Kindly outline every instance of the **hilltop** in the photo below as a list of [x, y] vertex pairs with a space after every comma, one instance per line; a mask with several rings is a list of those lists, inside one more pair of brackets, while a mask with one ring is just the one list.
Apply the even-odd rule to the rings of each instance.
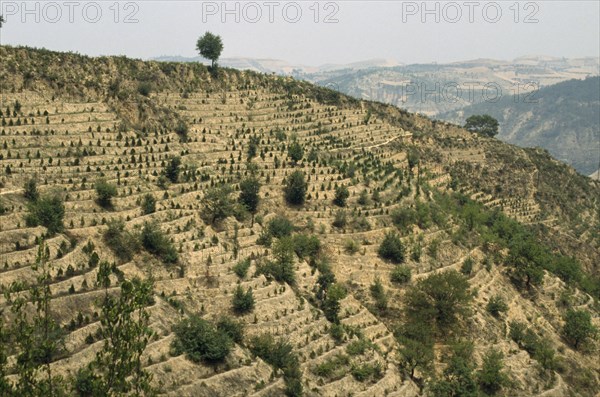
[[[23, 293], [36, 283], [36, 255], [47, 267], [51, 313], [61, 331], [64, 348], [43, 362], [68, 380], [76, 376], [80, 388], [94, 384], [91, 375], [80, 371], [103, 350], [108, 312], [98, 306], [108, 296], [127, 296], [124, 280], [142, 279], [152, 283], [152, 292], [136, 303], [152, 332], [135, 368], [153, 376], [150, 384], [162, 394], [177, 396], [278, 396], [282, 395], [331, 396], [418, 396], [448, 385], [457, 368], [465, 363], [465, 387], [489, 392], [499, 377], [485, 378], [483, 370], [497, 348], [504, 364], [501, 396], [593, 396], [600, 387], [597, 341], [574, 341], [564, 326], [571, 313], [589, 313], [592, 325], [599, 326], [600, 272], [600, 183], [582, 176], [541, 149], [524, 149], [384, 104], [360, 100], [292, 78], [228, 69], [211, 70], [196, 63], [147, 62], [119, 57], [90, 58], [76, 54], [2, 46], [0, 71], [2, 123], [0, 138], [0, 235], [2, 258], [0, 281], [3, 292]], [[198, 324], [220, 347], [198, 355], [185, 354], [186, 325]], [[260, 181], [260, 201], [255, 215], [237, 203], [242, 183]], [[290, 206], [282, 188], [300, 174], [307, 182], [305, 202]], [[2, 343], [0, 353], [7, 352], [8, 379], [14, 380], [17, 347]], [[46, 211], [47, 196], [64, 203], [64, 220], [57, 226], [60, 211]], [[428, 299], [443, 303], [456, 302], [456, 312], [445, 318], [447, 305], [430, 306]], [[457, 341], [473, 341], [473, 346], [453, 347]], [[37, 249], [43, 239], [48, 255]]]

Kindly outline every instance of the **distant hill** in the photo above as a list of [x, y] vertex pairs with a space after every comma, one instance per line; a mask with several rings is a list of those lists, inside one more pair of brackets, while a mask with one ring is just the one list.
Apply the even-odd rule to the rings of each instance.
[[489, 114], [498, 119], [500, 123], [500, 132], [498, 137], [504, 141], [524, 147], [541, 147], [547, 149], [554, 157], [571, 165], [584, 175], [590, 175], [599, 168], [600, 160], [600, 77], [596, 76], [580, 80], [574, 79], [543, 88], [529, 97], [521, 96], [508, 96], [495, 103], [479, 103], [457, 111], [440, 114], [438, 118], [462, 124], [466, 118], [474, 114]]
[[526, 56], [510, 61], [483, 59], [470, 60], [444, 64], [414, 64], [391, 67], [375, 67], [356, 69], [344, 69], [299, 73], [295, 77], [334, 89], [357, 98], [377, 101], [395, 105], [412, 112], [416, 112], [431, 116], [456, 110], [485, 100], [484, 91], [487, 83], [492, 85], [486, 93], [495, 94], [494, 88], [498, 87], [501, 91], [502, 96], [514, 94], [518, 88], [520, 92], [551, 85], [574, 78], [581, 79], [599, 74], [600, 66], [600, 59], [592, 57], [573, 59], [538, 56]]

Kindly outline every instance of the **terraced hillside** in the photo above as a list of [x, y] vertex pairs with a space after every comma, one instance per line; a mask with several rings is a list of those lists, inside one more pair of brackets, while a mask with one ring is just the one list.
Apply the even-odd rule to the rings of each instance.
[[[415, 396], [436, 391], [450, 363], [446, 356], [456, 340], [473, 340], [473, 379], [492, 346], [502, 352], [507, 378], [498, 393], [513, 396], [595, 395], [600, 387], [597, 345], [593, 340], [576, 349], [562, 334], [568, 310], [591, 312], [592, 324], [599, 325], [600, 185], [551, 158], [546, 152], [521, 149], [385, 105], [354, 100], [334, 92], [285, 78], [231, 70], [208, 71], [203, 65], [148, 62], [119, 58], [95, 58], [23, 48], [0, 47], [1, 107], [0, 282], [6, 295], [3, 305], [39, 281], [40, 261], [49, 269], [50, 312], [60, 328], [65, 347], [45, 361], [54, 373], [71, 380], [103, 349], [107, 322], [101, 309], [102, 296], [119, 295], [119, 282], [128, 279], [152, 280], [153, 294], [145, 303], [152, 334], [139, 361], [158, 394], [178, 396], [276, 396], [280, 395], [369, 396]], [[408, 298], [424, 281], [441, 274], [454, 274], [465, 279], [471, 292], [467, 309], [454, 326], [426, 343], [403, 330], [410, 321]], [[194, 360], [176, 349], [179, 323], [195, 314], [214, 324], [225, 318], [242, 323], [245, 331], [222, 360]], [[64, 227], [51, 234], [46, 218], [31, 219], [31, 214], [49, 196], [64, 202]], [[260, 203], [255, 215], [236, 204], [241, 182], [250, 176], [261, 182]], [[265, 334], [290, 344], [289, 361], [276, 364], [256, 346]], [[282, 189], [297, 170], [307, 179], [306, 201], [301, 205], [287, 204]], [[382, 257], [381, 244], [389, 236], [398, 236], [406, 252], [399, 265]], [[17, 382], [19, 349], [5, 342], [7, 380]], [[540, 254], [523, 265], [514, 242], [526, 237]], [[540, 271], [544, 282], [519, 283], [521, 267]], [[250, 289], [254, 307], [234, 311], [236, 296]], [[107, 204], [97, 198], [101, 183], [117, 188]], [[518, 322], [532, 331], [525, 342], [509, 332]], [[276, 266], [286, 261], [293, 263], [291, 274], [278, 275]], [[507, 307], [493, 316], [488, 303], [500, 299]], [[348, 191], [347, 202], [332, 203], [345, 186]], [[48, 260], [39, 260], [38, 244], [48, 247]], [[107, 268], [111, 272], [109, 284], [98, 283]], [[5, 329], [15, 317], [5, 309]], [[409, 348], [417, 342], [423, 345], [422, 355]], [[31, 196], [33, 179], [40, 197]], [[294, 160], [297, 145], [304, 151]], [[283, 230], [287, 219], [294, 230]], [[87, 395], [75, 387], [72, 394]]]

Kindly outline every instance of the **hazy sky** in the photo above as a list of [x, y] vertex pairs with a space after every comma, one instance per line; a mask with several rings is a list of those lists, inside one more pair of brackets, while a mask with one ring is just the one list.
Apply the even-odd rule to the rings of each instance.
[[345, 63], [374, 58], [389, 58], [403, 63], [442, 62], [479, 58], [511, 59], [528, 54], [575, 57], [600, 55], [600, 1], [419, 1], [235, 1], [48, 1], [31, 2], [0, 0], [0, 11], [7, 21], [0, 32], [1, 44], [25, 45], [92, 55], [107, 55], [118, 54], [141, 58], [169, 55], [196, 56], [195, 42], [202, 33], [209, 30], [222, 36], [225, 46], [223, 57], [242, 57], [282, 59], [296, 64], [317, 65], [328, 63]]

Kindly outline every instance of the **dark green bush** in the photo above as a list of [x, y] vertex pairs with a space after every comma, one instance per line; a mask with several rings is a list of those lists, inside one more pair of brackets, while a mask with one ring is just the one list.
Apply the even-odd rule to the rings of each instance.
[[469, 289], [468, 278], [453, 270], [433, 274], [409, 287], [405, 295], [405, 308], [407, 320], [414, 324], [421, 324], [435, 331], [438, 336], [447, 335], [451, 329], [458, 327], [460, 319], [464, 319], [469, 313], [469, 306], [472, 300], [473, 296]]
[[143, 212], [145, 215], [153, 213], [156, 211], [156, 199], [151, 193], [147, 193], [143, 198], [141, 203], [141, 207]]
[[283, 371], [286, 388], [285, 392], [287, 396], [302, 396], [302, 385], [301, 381], [302, 375], [298, 358], [293, 351], [293, 346], [287, 342], [280, 341], [276, 341], [272, 335], [268, 334], [263, 334], [252, 338], [248, 345], [252, 353], [259, 357], [274, 367]]
[[178, 254], [176, 249], [172, 243], [161, 230], [157, 222], [145, 222], [141, 234], [141, 242], [144, 248], [153, 254], [161, 258], [165, 262], [170, 264], [178, 262]]
[[183, 320], [173, 328], [176, 337], [172, 344], [173, 351], [175, 355], [185, 353], [188, 359], [194, 362], [206, 362], [211, 363], [223, 361], [229, 353], [232, 347], [232, 340], [227, 333], [218, 331], [212, 324], [196, 315], [192, 315]]
[[277, 216], [268, 222], [268, 230], [271, 236], [276, 238], [280, 238], [290, 236], [294, 230], [294, 226], [289, 219], [283, 216]]
[[469, 275], [472, 273], [474, 263], [473, 259], [469, 257], [470, 258], [465, 259], [461, 266], [460, 272], [463, 273], [463, 274], [468, 276]]
[[99, 179], [95, 184], [95, 188], [97, 196], [97, 201], [99, 205], [103, 207], [108, 208], [112, 206], [112, 198], [117, 195], [117, 189], [115, 185], [109, 183], [104, 179]]
[[130, 261], [140, 248], [140, 243], [138, 237], [125, 230], [125, 223], [120, 219], [118, 220], [110, 220], [107, 224], [108, 227], [104, 234], [103, 238], [107, 245], [114, 253], [117, 257], [124, 261]]
[[321, 243], [318, 237], [313, 235], [298, 234], [292, 237], [292, 243], [296, 254], [300, 259], [309, 258], [313, 260], [317, 257], [321, 250]]
[[345, 207], [350, 194], [348, 189], [347, 187], [342, 185], [343, 186], [338, 186], [335, 191], [335, 196], [333, 202], [336, 205], [340, 207]]
[[273, 255], [276, 261], [268, 261], [264, 264], [258, 267], [257, 272], [260, 274], [264, 274], [271, 277], [280, 282], [286, 282], [290, 284], [295, 284], [294, 255], [293, 246], [290, 236], [277, 241], [273, 248]]
[[24, 190], [24, 196], [27, 200], [32, 201], [36, 201], [39, 197], [39, 193], [37, 187], [37, 183], [35, 179], [31, 178], [25, 183]]
[[407, 230], [409, 226], [414, 225], [417, 221], [417, 217], [416, 213], [413, 209], [407, 208], [398, 208], [391, 213], [391, 218], [393, 223], [401, 230]]
[[173, 183], [176, 183], [178, 180], [180, 171], [181, 161], [180, 157], [173, 157], [167, 166], [164, 171], [165, 176]]
[[509, 383], [508, 377], [503, 370], [504, 365], [503, 360], [503, 354], [499, 351], [491, 348], [484, 357], [482, 367], [477, 374], [477, 378], [481, 389], [488, 395], [496, 395], [503, 387]]
[[245, 259], [240, 261], [234, 265], [233, 270], [236, 275], [241, 279], [244, 279], [251, 264], [251, 260], [248, 258]]
[[411, 269], [407, 266], [402, 265], [398, 265], [392, 270], [390, 278], [392, 282], [398, 283], [401, 284], [408, 283], [411, 279]]
[[236, 343], [241, 343], [243, 339], [244, 335], [244, 323], [236, 321], [228, 317], [221, 317], [217, 323], [217, 330], [226, 334]]
[[289, 146], [288, 151], [288, 155], [291, 160], [295, 163], [301, 160], [304, 155], [304, 151], [301, 145], [296, 141], [293, 141]]
[[383, 367], [379, 361], [374, 364], [367, 363], [361, 364], [354, 363], [351, 368], [351, 373], [356, 380], [360, 382], [363, 382], [371, 378], [376, 380], [381, 378], [384, 373]]
[[565, 316], [565, 323], [563, 329], [563, 335], [570, 345], [577, 349], [588, 340], [597, 338], [598, 331], [591, 321], [591, 314], [585, 310], [568, 310]]
[[247, 313], [251, 311], [254, 307], [254, 301], [253, 294], [251, 289], [248, 289], [245, 293], [241, 285], [238, 285], [234, 292], [232, 300], [232, 305], [235, 312], [241, 314]]
[[387, 310], [388, 300], [387, 295], [381, 282], [379, 278], [377, 278], [374, 283], [370, 287], [371, 295], [375, 301], [375, 304], [378, 310], [383, 311]]
[[308, 189], [308, 185], [305, 179], [305, 174], [301, 171], [295, 171], [287, 177], [284, 183], [284, 195], [286, 200], [288, 204], [295, 205], [300, 205], [304, 204], [306, 198], [306, 194]]
[[378, 253], [381, 258], [392, 261], [394, 263], [400, 263], [404, 262], [405, 256], [405, 249], [399, 238], [397, 234], [392, 232], [388, 232], [385, 236], [378, 250]]
[[61, 232], [64, 230], [63, 219], [65, 214], [65, 210], [63, 202], [58, 196], [42, 196], [37, 201], [28, 203], [28, 213], [25, 220], [28, 227], [43, 226], [47, 228], [50, 235]]
[[508, 310], [508, 306], [502, 297], [501, 297], [497, 295], [491, 298], [486, 306], [486, 310], [491, 314], [496, 317], [497, 317], [502, 313], [506, 312]]

